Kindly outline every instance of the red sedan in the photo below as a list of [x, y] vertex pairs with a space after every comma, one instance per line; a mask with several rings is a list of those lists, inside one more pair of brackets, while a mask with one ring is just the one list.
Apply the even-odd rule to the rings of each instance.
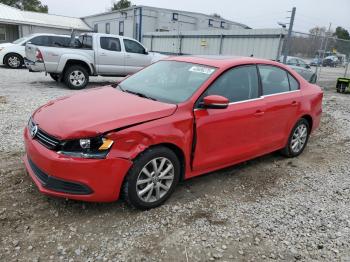
[[24, 159], [27, 170], [41, 192], [49, 195], [79, 200], [104, 202], [117, 200], [122, 195], [129, 204], [141, 209], [153, 208], [163, 203], [173, 192], [179, 181], [197, 176], [279, 150], [287, 157], [295, 157], [302, 153], [308, 141], [310, 133], [319, 126], [322, 109], [322, 90], [317, 86], [309, 83], [288, 67], [276, 62], [251, 58], [228, 58], [176, 57], [155, 63], [123, 81], [119, 85], [93, 89], [52, 101], [35, 111], [24, 131], [26, 154]]

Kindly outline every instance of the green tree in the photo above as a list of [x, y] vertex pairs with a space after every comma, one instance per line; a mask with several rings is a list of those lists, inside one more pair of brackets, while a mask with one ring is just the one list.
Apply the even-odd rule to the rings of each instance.
[[112, 11], [115, 10], [119, 10], [123, 9], [128, 8], [131, 6], [131, 1], [125, 0], [119, 0], [118, 2], [114, 3], [111, 9]]
[[333, 35], [340, 39], [350, 40], [350, 36], [348, 31], [344, 28], [340, 26], [339, 25], [336, 29], [335, 33]]
[[0, 0], [0, 3], [14, 7], [22, 10], [29, 11], [37, 12], [48, 13], [48, 7], [47, 5], [43, 5], [40, 0]]

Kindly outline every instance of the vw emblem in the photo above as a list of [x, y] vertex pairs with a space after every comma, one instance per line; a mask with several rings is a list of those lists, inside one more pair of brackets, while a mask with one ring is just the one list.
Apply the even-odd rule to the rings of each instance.
[[38, 126], [37, 125], [33, 125], [31, 128], [30, 133], [32, 138], [34, 138], [36, 135], [38, 131]]

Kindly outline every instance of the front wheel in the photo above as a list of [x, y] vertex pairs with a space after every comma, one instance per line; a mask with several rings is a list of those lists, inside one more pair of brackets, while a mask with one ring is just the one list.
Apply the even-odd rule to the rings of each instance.
[[64, 77], [65, 84], [71, 89], [77, 90], [81, 89], [84, 89], [87, 85], [89, 81], [89, 75], [86, 69], [83, 67], [79, 65], [73, 65], [68, 68], [65, 72]]
[[286, 146], [281, 152], [284, 156], [289, 157], [296, 157], [300, 155], [302, 153], [306, 146], [308, 141], [310, 132], [310, 128], [309, 124], [307, 120], [303, 118], [301, 118], [296, 124], [292, 130], [292, 131], [289, 137], [288, 142]]
[[10, 68], [14, 69], [18, 69], [22, 67], [24, 63], [24, 61], [22, 57], [20, 55], [16, 54], [10, 54], [6, 56], [5, 61], [5, 65]]
[[133, 165], [129, 171], [122, 188], [124, 198], [126, 202], [137, 208], [142, 210], [154, 208], [164, 203], [170, 196], [173, 192], [180, 178], [180, 162], [175, 153], [171, 150], [165, 147], [156, 147], [150, 149], [143, 153], [135, 160]]

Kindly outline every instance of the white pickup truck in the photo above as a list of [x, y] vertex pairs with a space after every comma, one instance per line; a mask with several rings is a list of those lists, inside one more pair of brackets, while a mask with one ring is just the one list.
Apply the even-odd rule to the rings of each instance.
[[85, 88], [89, 80], [89, 76], [125, 76], [134, 73], [150, 64], [166, 57], [165, 55], [150, 52], [140, 43], [133, 39], [116, 35], [93, 33], [87, 33], [79, 36], [74, 42], [71, 47], [40, 47], [30, 44], [26, 44], [26, 65], [29, 70], [35, 72], [47, 72], [56, 81], [63, 81], [70, 89], [81, 89]]

